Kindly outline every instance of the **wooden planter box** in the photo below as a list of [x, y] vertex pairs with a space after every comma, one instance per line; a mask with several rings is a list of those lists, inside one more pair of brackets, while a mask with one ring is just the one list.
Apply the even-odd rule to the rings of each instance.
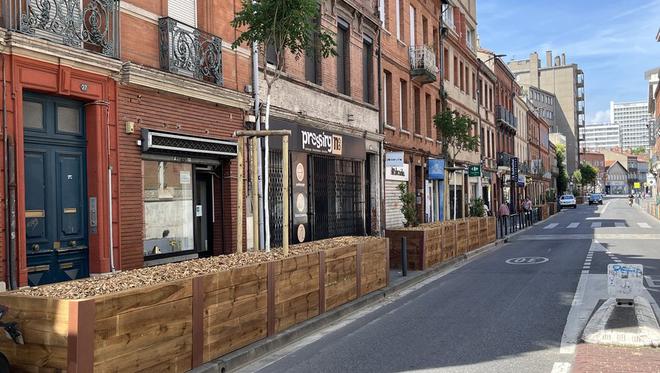
[[549, 213], [550, 209], [549, 205], [547, 204], [545, 204], [540, 207], [541, 209], [541, 218], [542, 220], [546, 220], [550, 215]]
[[10, 307], [4, 321], [16, 321], [24, 336], [25, 345], [17, 345], [5, 338], [0, 339], [0, 350], [6, 355], [15, 371], [113, 372], [127, 372], [141, 370], [183, 372], [264, 338], [387, 285], [389, 272], [388, 240], [384, 238], [370, 238], [360, 243], [184, 279], [78, 300], [64, 300], [23, 295], [10, 292], [0, 294], [0, 304]]
[[496, 237], [496, 217], [485, 217], [483, 218], [471, 218], [454, 221], [448, 221], [440, 223], [433, 223], [410, 229], [403, 228], [399, 229], [386, 230], [386, 235], [390, 240], [390, 267], [394, 269], [401, 268], [401, 237], [407, 237], [408, 268], [412, 270], [425, 270], [432, 266], [468, 252], [495, 241]]

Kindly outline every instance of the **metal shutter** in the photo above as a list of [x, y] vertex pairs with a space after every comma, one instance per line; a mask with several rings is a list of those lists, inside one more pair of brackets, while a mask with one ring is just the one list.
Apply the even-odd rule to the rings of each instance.
[[403, 181], [389, 180], [385, 180], [385, 194], [386, 204], [385, 208], [386, 214], [386, 228], [390, 229], [395, 228], [403, 227], [404, 218], [401, 210], [402, 204], [400, 200], [401, 193], [398, 187]]
[[197, 28], [196, 18], [197, 20], [196, 5], [196, 0], [168, 0], [168, 16], [178, 21], [186, 24], [193, 27]]

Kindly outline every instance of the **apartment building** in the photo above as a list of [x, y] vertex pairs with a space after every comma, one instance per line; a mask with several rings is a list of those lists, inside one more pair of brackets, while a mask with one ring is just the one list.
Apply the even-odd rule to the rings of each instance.
[[556, 98], [554, 94], [534, 86], [530, 86], [523, 90], [527, 98], [531, 110], [532, 110], [549, 125], [551, 134], [559, 132], [555, 122], [555, 113], [558, 109], [556, 107]]
[[494, 72], [496, 79], [492, 98], [495, 104], [495, 115], [497, 128], [495, 146], [497, 150], [497, 186], [496, 190], [498, 205], [503, 202], [511, 204], [511, 208], [515, 211], [517, 198], [516, 193], [520, 160], [515, 155], [515, 140], [518, 129], [518, 119], [514, 114], [514, 100], [520, 93], [520, 86], [515, 82], [515, 77], [506, 64], [494, 52], [483, 49], [479, 49], [479, 56]]
[[619, 126], [621, 137], [621, 147], [625, 149], [642, 148], [649, 149], [650, 143], [650, 134], [649, 127], [652, 123], [652, 116], [649, 112], [647, 101], [629, 102], [616, 102], [610, 101], [610, 122]]
[[484, 203], [488, 205], [491, 210], [497, 207], [496, 201], [497, 173], [497, 160], [496, 137], [497, 130], [496, 123], [493, 93], [497, 78], [492, 70], [480, 59], [478, 60], [477, 81], [477, 95], [479, 108], [480, 148], [482, 171], [482, 196]]
[[605, 163], [606, 161], [604, 153], [594, 152], [582, 152], [581, 155], [581, 161], [590, 165], [597, 169], [598, 171], [596, 183], [596, 191], [598, 192], [603, 191], [605, 183], [606, 169]]
[[[376, 4], [366, 3], [356, 4], [349, 1], [339, 1], [332, 4], [321, 4], [318, 28], [335, 36], [337, 56], [322, 59], [317, 50], [308, 51], [304, 58], [297, 59], [288, 52], [284, 57], [284, 75], [276, 82], [271, 94], [270, 123], [268, 128], [292, 130], [292, 136], [289, 143], [292, 172], [298, 179], [292, 179], [293, 196], [288, 202], [293, 215], [290, 242], [297, 243], [344, 235], [379, 234], [381, 211], [381, 152], [383, 140], [379, 126], [377, 48], [380, 21]], [[273, 138], [269, 140], [269, 190], [267, 203], [269, 207], [270, 246], [276, 247], [282, 244], [283, 210], [282, 189], [282, 156], [281, 139]], [[260, 85], [262, 100], [266, 98], [266, 85], [263, 79]], [[266, 53], [266, 62], [270, 65], [275, 63], [273, 56]]]
[[531, 180], [531, 164], [529, 156], [528, 131], [528, 116], [529, 108], [525, 96], [519, 95], [514, 98], [514, 102], [513, 112], [518, 126], [514, 140], [514, 154], [518, 159], [517, 195], [519, 200], [525, 199], [526, 195], [525, 191], [529, 180]]
[[432, 179], [428, 178], [429, 160], [438, 159], [440, 154], [440, 145], [433, 118], [441, 110], [439, 69], [440, 63], [440, 3], [419, 1], [381, 0], [380, 14], [381, 18], [382, 76], [381, 118], [385, 137], [385, 152], [390, 153], [403, 153], [403, 165], [385, 168], [385, 202], [386, 228], [393, 228], [403, 226], [398, 184], [407, 182], [410, 190], [417, 194], [418, 221], [433, 221], [443, 219], [444, 167], [440, 167], [441, 173]]
[[578, 167], [579, 149], [583, 146], [581, 132], [585, 124], [584, 89], [584, 73], [576, 63], [567, 64], [565, 54], [553, 58], [552, 51], [546, 51], [546, 59], [545, 64], [543, 68], [536, 52], [531, 53], [529, 59], [523, 60], [511, 60], [508, 65], [515, 75], [518, 83], [527, 90], [531, 87], [536, 87], [555, 96], [555, 111], [553, 115], [556, 130], [566, 137], [567, 172], [571, 173]]
[[532, 111], [527, 111], [527, 122], [528, 134], [527, 139], [529, 147], [529, 159], [531, 179], [527, 191], [530, 198], [534, 201], [541, 201], [546, 190], [550, 189], [552, 176], [551, 171], [550, 147], [549, 134], [550, 129], [547, 122]]
[[613, 123], [605, 123], [601, 124], [587, 124], [584, 129], [584, 133], [585, 143], [584, 148], [588, 150], [619, 148], [622, 146], [621, 139], [620, 125]]

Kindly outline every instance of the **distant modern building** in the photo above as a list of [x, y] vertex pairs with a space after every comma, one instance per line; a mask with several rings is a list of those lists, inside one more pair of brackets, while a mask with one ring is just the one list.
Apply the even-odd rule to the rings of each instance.
[[596, 183], [596, 191], [598, 192], [602, 191], [604, 184], [606, 168], [605, 163], [605, 155], [601, 153], [595, 152], [583, 152], [580, 157], [581, 161], [589, 164], [598, 170], [597, 178]]
[[610, 122], [619, 126], [621, 137], [621, 147], [625, 149], [629, 149], [641, 147], [648, 149], [650, 144], [649, 127], [652, 117], [648, 110], [648, 101], [618, 103], [610, 101]]
[[508, 63], [510, 69], [516, 76], [516, 80], [526, 91], [532, 91], [531, 87], [537, 88], [555, 96], [553, 119], [554, 123], [553, 128], [566, 137], [566, 151], [567, 169], [570, 175], [577, 168], [578, 164], [580, 143], [582, 138], [580, 132], [585, 123], [584, 86], [584, 74], [577, 64], [567, 64], [565, 54], [553, 58], [551, 51], [546, 51], [546, 65], [542, 67], [537, 52], [531, 53], [529, 59], [523, 60], [513, 60]]
[[530, 85], [525, 91], [528, 98], [530, 109], [534, 111], [536, 115], [544, 120], [550, 126], [550, 133], [558, 133], [559, 131], [555, 124], [556, 98], [552, 93]]
[[606, 123], [604, 124], [587, 124], [584, 128], [584, 133], [585, 143], [583, 148], [587, 149], [587, 151], [592, 150], [604, 149], [619, 148], [622, 146], [620, 129], [619, 125], [611, 123]]

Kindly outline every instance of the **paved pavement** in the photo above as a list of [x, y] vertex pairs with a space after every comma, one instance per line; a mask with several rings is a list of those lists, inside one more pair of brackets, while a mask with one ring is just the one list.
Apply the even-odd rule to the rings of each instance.
[[[507, 244], [447, 273], [443, 272], [409, 290], [388, 298], [381, 304], [360, 312], [315, 334], [260, 359], [240, 370], [247, 372], [400, 372], [408, 371], [471, 372], [568, 372], [607, 371], [626, 360], [609, 359], [610, 365], [597, 365], [603, 350], [578, 344], [579, 336], [591, 313], [600, 301], [607, 297], [605, 277], [607, 264], [618, 262], [644, 264], [648, 291], [644, 294], [656, 308], [660, 298], [660, 222], [621, 199], [613, 199], [600, 206], [580, 206], [575, 210], [566, 210], [514, 238]], [[659, 371], [657, 350], [638, 351], [619, 349], [610, 353], [636, 360], [638, 371]]]

